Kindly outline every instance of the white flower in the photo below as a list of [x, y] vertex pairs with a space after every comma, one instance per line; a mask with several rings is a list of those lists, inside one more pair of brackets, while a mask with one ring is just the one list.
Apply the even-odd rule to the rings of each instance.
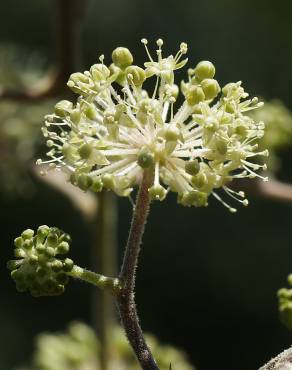
[[[179, 109], [175, 111], [175, 105], [180, 89], [174, 82], [174, 71], [184, 66], [187, 60], [180, 61], [181, 56], [187, 52], [187, 45], [183, 42], [175, 57], [162, 58], [162, 39], [157, 40], [157, 61], [153, 60], [146, 45], [148, 40], [143, 39], [150, 61], [145, 63], [146, 70], [134, 65], [132, 55], [128, 49], [119, 47], [112, 54], [113, 63], [108, 67], [103, 64], [103, 55], [100, 63], [93, 66], [89, 71], [72, 75], [68, 83], [69, 87], [80, 95], [75, 105], [67, 101], [62, 101], [56, 105], [54, 114], [47, 116], [43, 132], [51, 151], [47, 153], [51, 160], [37, 163], [49, 163], [51, 167], [61, 168], [71, 174], [71, 182], [84, 190], [100, 191], [105, 188], [115, 191], [118, 195], [129, 196], [134, 187], [140, 183], [144, 170], [153, 172], [153, 184], [149, 190], [151, 198], [162, 200], [170, 190], [177, 193], [179, 203], [188, 206], [206, 206], [210, 193], [231, 211], [236, 210], [224, 202], [216, 191], [220, 188], [244, 205], [248, 203], [242, 192], [235, 192], [227, 186], [233, 178], [256, 177], [265, 178], [255, 172], [266, 167], [252, 162], [252, 158], [258, 155], [266, 156], [268, 151], [258, 151], [256, 141], [264, 134], [264, 124], [246, 116], [245, 112], [262, 106], [257, 99], [245, 100], [248, 95], [241, 86], [241, 82], [229, 84], [223, 87], [221, 97], [219, 83], [213, 79], [216, 69], [212, 63], [204, 61], [188, 71], [188, 82], [181, 82], [181, 91], [185, 98]], [[144, 82], [153, 75], [157, 76], [154, 93], [148, 93], [143, 87]]]

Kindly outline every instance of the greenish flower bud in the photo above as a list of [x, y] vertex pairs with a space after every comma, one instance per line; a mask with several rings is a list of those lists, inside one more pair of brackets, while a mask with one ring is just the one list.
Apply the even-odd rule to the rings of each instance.
[[55, 105], [55, 111], [56, 115], [57, 115], [62, 118], [66, 117], [68, 113], [72, 110], [73, 106], [72, 102], [65, 100], [63, 100], [59, 102]]
[[28, 250], [32, 248], [33, 244], [33, 239], [29, 239], [31, 240], [25, 240], [23, 244], [22, 248]]
[[54, 257], [55, 255], [55, 249], [52, 247], [47, 247], [44, 252], [47, 257]]
[[81, 158], [84, 159], [88, 159], [92, 153], [93, 151], [93, 149], [92, 144], [88, 143], [84, 143], [79, 147], [78, 152]]
[[46, 236], [47, 238], [48, 232], [49, 234], [50, 228], [46, 225], [42, 225], [41, 227], [40, 225], [37, 231], [37, 236], [43, 240]]
[[23, 249], [17, 248], [14, 250], [14, 256], [17, 258], [24, 258], [26, 255], [25, 251]]
[[117, 47], [112, 53], [112, 60], [115, 65], [123, 69], [133, 64], [133, 57], [131, 53], [128, 48], [122, 47]]
[[47, 240], [47, 244], [50, 246], [54, 246], [56, 245], [58, 241], [58, 237], [57, 233], [56, 233], [52, 231], [48, 234]]
[[215, 73], [215, 67], [211, 62], [207, 61], [202, 61], [198, 63], [194, 71], [197, 77], [201, 80], [207, 79], [211, 79], [214, 77]]
[[90, 72], [94, 81], [99, 81], [106, 80], [110, 75], [110, 71], [105, 65], [100, 63], [101, 64], [97, 64], [93, 65], [90, 69]]
[[169, 125], [165, 131], [165, 132], [164, 136], [167, 141], [177, 141], [181, 136], [181, 130], [175, 125]]
[[21, 264], [21, 261], [13, 260], [11, 260], [7, 262], [7, 268], [12, 271], [17, 269]]
[[233, 91], [237, 89], [237, 87], [238, 87], [236, 83], [230, 83], [226, 84], [222, 89], [222, 92], [224, 96], [226, 96], [233, 92]]
[[192, 183], [195, 187], [200, 188], [201, 188], [208, 184], [208, 179], [205, 173], [201, 172], [194, 176], [192, 178]]
[[60, 254], [66, 254], [68, 253], [70, 248], [68, 243], [64, 241], [60, 243], [57, 248], [57, 253]]
[[93, 182], [91, 177], [88, 175], [84, 174], [80, 174], [77, 179], [77, 183], [79, 188], [85, 191], [87, 191], [91, 186]]
[[44, 245], [40, 244], [41, 245], [37, 245], [36, 248], [37, 252], [40, 254], [44, 253], [46, 248]]
[[22, 239], [24, 240], [31, 239], [34, 235], [34, 231], [30, 229], [26, 229], [28, 230], [23, 231], [21, 235]]
[[126, 76], [127, 79], [130, 84], [133, 84], [138, 87], [142, 86], [143, 82], [146, 80], [146, 76], [145, 72], [142, 68], [133, 65], [126, 68], [125, 72]]
[[195, 160], [192, 160], [185, 162], [185, 169], [187, 173], [194, 176], [195, 175], [200, 171], [200, 164], [198, 160], [197, 159], [193, 159]]
[[116, 82], [122, 86], [125, 84], [126, 79], [124, 70], [123, 70], [115, 65], [116, 64], [111, 64], [109, 68], [110, 70], [111, 76], [116, 76], [115, 79]]
[[68, 258], [67, 257], [63, 263], [63, 270], [66, 272], [70, 272], [73, 268], [74, 264], [73, 260], [72, 260]]
[[96, 110], [93, 104], [89, 105], [88, 104], [84, 110], [84, 112], [87, 118], [91, 120], [95, 120], [96, 118]]
[[165, 188], [164, 188], [159, 184], [157, 185], [153, 185], [153, 186], [149, 188], [149, 195], [151, 200], [159, 200], [161, 201], [165, 199], [167, 192]]
[[201, 86], [205, 95], [206, 100], [213, 99], [217, 96], [220, 91], [220, 87], [217, 81], [213, 79], [206, 79], [202, 81]]
[[[70, 236], [55, 228], [50, 228], [44, 225], [39, 227], [37, 232], [36, 237], [32, 238], [33, 230], [27, 230], [22, 233], [22, 238], [26, 238], [30, 237], [32, 239], [26, 239], [21, 246], [17, 241], [19, 247], [14, 250], [17, 260], [12, 260], [6, 265], [11, 271], [11, 276], [16, 284], [16, 288], [20, 291], [25, 291], [29, 290], [33, 296], [39, 296], [58, 295], [64, 291], [64, 287], [68, 282], [68, 277], [65, 272], [73, 270], [73, 261], [67, 258], [63, 260], [55, 257], [59, 254], [66, 254], [69, 250], [69, 246]], [[31, 243], [29, 251], [24, 243]], [[43, 244], [39, 243], [41, 238]]]
[[188, 207], [193, 206], [198, 207], [207, 206], [207, 201], [208, 197], [206, 193], [195, 191], [190, 191], [192, 192], [188, 192], [179, 197], [178, 202], [183, 205]]
[[228, 148], [227, 145], [226, 141], [222, 140], [224, 139], [217, 139], [216, 142], [216, 147], [218, 151], [221, 155], [225, 155], [227, 151]]
[[195, 105], [205, 100], [205, 96], [204, 92], [202, 88], [198, 86], [190, 86], [187, 90], [186, 95], [186, 99], [189, 105]]
[[103, 187], [103, 184], [101, 179], [99, 178], [93, 178], [93, 182], [90, 188], [91, 190], [95, 192], [99, 192], [102, 191]]
[[15, 237], [14, 244], [16, 248], [21, 248], [23, 244], [24, 241], [23, 241], [22, 237], [17, 237], [16, 239]]
[[81, 117], [81, 113], [79, 109], [72, 109], [70, 113], [70, 118], [73, 123], [78, 124], [80, 121]]
[[28, 259], [29, 264], [35, 266], [38, 262], [38, 256], [35, 255], [31, 255]]
[[147, 168], [151, 167], [154, 163], [154, 158], [153, 154], [146, 149], [146, 150], [142, 150], [138, 156], [137, 163], [138, 161], [139, 166], [143, 168]]
[[113, 175], [111, 174], [106, 174], [102, 177], [102, 181], [105, 188], [108, 189], [113, 190], [115, 187], [115, 179]]
[[[58, 272], [62, 270], [63, 268], [63, 264], [60, 260], [56, 260], [52, 262], [51, 267], [54, 272]], [[69, 250], [69, 249], [68, 247], [66, 254]]]

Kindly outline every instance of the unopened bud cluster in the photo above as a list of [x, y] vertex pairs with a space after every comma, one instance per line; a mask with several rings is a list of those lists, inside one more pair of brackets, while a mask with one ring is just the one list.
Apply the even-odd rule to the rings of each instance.
[[21, 292], [29, 291], [34, 296], [48, 296], [59, 295], [63, 293], [64, 288], [68, 281], [67, 273], [71, 271], [74, 265], [72, 260], [68, 258], [63, 259], [56, 256], [67, 254], [69, 250], [70, 236], [64, 233], [60, 230], [54, 227], [49, 227], [45, 225], [39, 227], [36, 233], [30, 229], [25, 230], [20, 237], [17, 237], [14, 242], [15, 247], [14, 254], [16, 259], [8, 262], [8, 267], [11, 271], [11, 275], [16, 284], [17, 290]]
[[[279, 307], [280, 318], [283, 323], [288, 329], [292, 330], [292, 289], [283, 288], [278, 291]], [[292, 274], [290, 274], [287, 279], [290, 286], [292, 286]]]
[[[104, 188], [112, 191], [121, 196], [129, 196], [135, 186], [139, 185], [145, 170], [153, 172], [153, 185], [148, 189], [152, 199], [163, 200], [170, 190], [178, 194], [178, 202], [186, 206], [206, 206], [211, 194], [231, 211], [236, 211], [221, 198], [217, 191], [222, 188], [224, 192], [244, 205], [248, 203], [243, 192], [236, 192], [227, 186], [233, 178], [257, 177], [266, 180], [256, 170], [265, 170], [265, 166], [252, 162], [254, 156], [268, 156], [267, 150], [259, 151], [256, 141], [264, 135], [264, 122], [256, 122], [245, 113], [261, 106], [257, 98], [249, 99], [240, 82], [230, 83], [221, 88], [215, 77], [215, 67], [211, 62], [203, 61], [188, 70], [188, 78], [179, 85], [175, 82], [175, 71], [185, 66], [187, 59], [181, 59], [187, 52], [187, 44], [181, 43], [178, 54], [164, 57], [162, 51], [163, 40], [157, 40], [157, 60], [153, 59], [147, 46], [148, 41], [142, 38], [149, 60], [142, 66], [135, 65], [133, 56], [127, 48], [119, 47], [112, 52], [112, 63], [107, 66], [104, 62], [104, 56], [100, 56], [100, 63], [93, 65], [88, 72], [72, 74], [68, 82], [69, 88], [79, 95], [76, 103], [61, 101], [55, 107], [55, 112], [47, 116], [43, 132], [49, 148], [49, 161], [38, 160], [38, 163], [47, 163], [50, 168], [61, 168], [69, 173], [71, 182], [85, 191], [90, 190], [98, 192]], [[147, 92], [143, 83], [154, 76], [154, 91]], [[184, 96], [181, 107], [175, 108], [180, 92]]]

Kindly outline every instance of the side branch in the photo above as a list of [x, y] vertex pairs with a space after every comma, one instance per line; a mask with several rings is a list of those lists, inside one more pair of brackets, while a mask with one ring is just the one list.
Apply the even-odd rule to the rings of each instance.
[[131, 227], [124, 257], [123, 263], [120, 274], [121, 289], [117, 297], [120, 314], [122, 323], [129, 341], [143, 370], [159, 370], [157, 365], [149, 348], [146, 343], [140, 326], [134, 299], [135, 276], [139, 255], [141, 242], [147, 217], [149, 211], [150, 201], [148, 190], [151, 184], [152, 179], [152, 175], [145, 170], [143, 178], [137, 197], [136, 205], [134, 209]]
[[73, 269], [69, 272], [66, 274], [74, 278], [77, 278], [84, 281], [103, 289], [109, 289], [115, 294], [119, 293], [120, 288], [120, 284], [119, 279], [115, 278], [106, 277], [106, 276], [84, 269], [78, 266], [74, 265]]

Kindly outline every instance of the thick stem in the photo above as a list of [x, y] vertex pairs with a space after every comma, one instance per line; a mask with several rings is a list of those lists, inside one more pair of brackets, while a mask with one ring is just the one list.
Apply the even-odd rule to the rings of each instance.
[[145, 171], [144, 174], [137, 197], [136, 204], [133, 212], [133, 216], [129, 235], [123, 262], [119, 278], [121, 283], [121, 288], [117, 297], [122, 324], [124, 328], [129, 341], [143, 370], [159, 370], [157, 365], [149, 348], [146, 343], [140, 326], [134, 299], [135, 276], [139, 255], [141, 242], [149, 210], [150, 201], [148, 189], [151, 185], [153, 177], [152, 174]]

